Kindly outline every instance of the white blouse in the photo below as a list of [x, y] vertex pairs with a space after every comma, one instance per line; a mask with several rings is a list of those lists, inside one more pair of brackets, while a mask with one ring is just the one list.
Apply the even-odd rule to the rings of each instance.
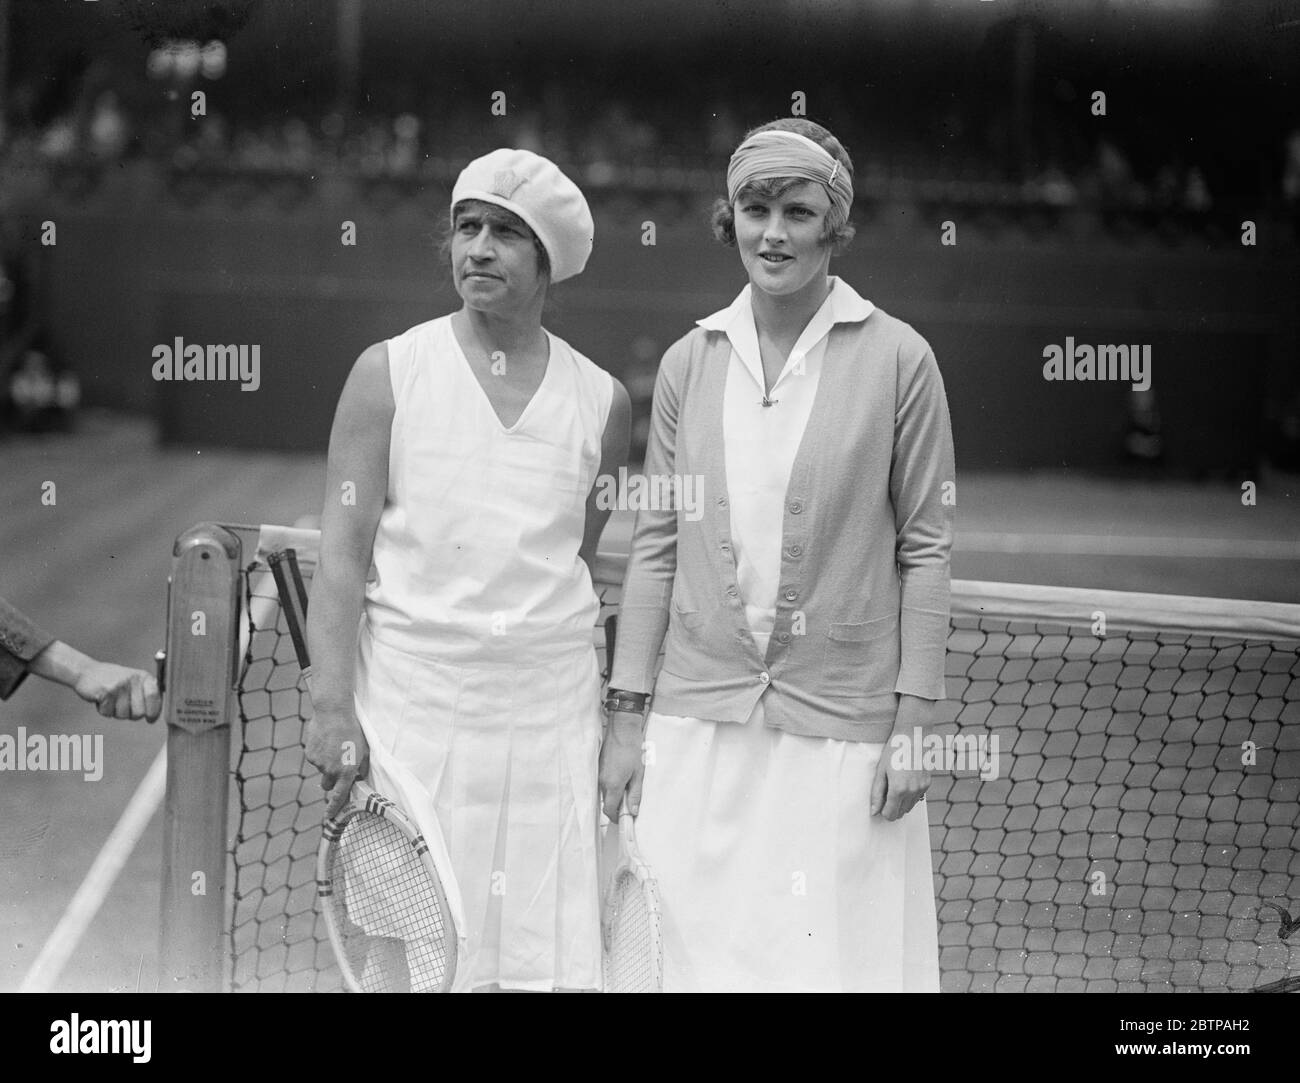
[[875, 308], [846, 283], [834, 277], [827, 298], [800, 335], [768, 397], [774, 405], [763, 407], [764, 377], [751, 300], [751, 287], [747, 285], [730, 307], [698, 322], [707, 329], [726, 331], [732, 346], [724, 399], [723, 422], [729, 506], [738, 584], [750, 626], [760, 650], [765, 652], [774, 623], [781, 566], [781, 544], [785, 497], [792, 467], [813, 406], [831, 328], [839, 321], [861, 321]]

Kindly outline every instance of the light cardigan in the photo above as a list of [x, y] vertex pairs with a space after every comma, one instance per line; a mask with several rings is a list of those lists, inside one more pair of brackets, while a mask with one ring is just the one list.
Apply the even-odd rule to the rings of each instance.
[[[763, 696], [765, 724], [799, 735], [881, 743], [891, 735], [900, 693], [936, 701], [944, 697], [944, 662], [949, 616], [949, 571], [956, 475], [950, 424], [942, 380], [932, 349], [910, 326], [876, 308], [860, 320], [838, 320], [831, 329], [812, 411], [797, 452], [786, 492], [776, 619], [765, 658], [752, 636], [739, 592], [730, 532], [722, 420], [723, 397], [732, 347], [726, 333], [699, 325], [667, 349], [656, 382], [645, 470], [649, 480], [677, 477], [694, 483], [701, 515], [690, 513], [695, 500], [674, 508], [638, 510], [621, 603], [611, 688], [654, 692], [653, 709], [662, 714], [744, 723]], [[654, 680], [662, 646], [662, 669]]]

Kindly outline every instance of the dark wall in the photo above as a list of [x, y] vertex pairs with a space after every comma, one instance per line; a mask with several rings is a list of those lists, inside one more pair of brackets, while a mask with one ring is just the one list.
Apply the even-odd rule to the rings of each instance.
[[[1106, 467], [1118, 461], [1126, 414], [1125, 385], [1045, 382], [1042, 349], [1053, 342], [1151, 344], [1154, 380], [1170, 464], [1191, 469], [1250, 469], [1258, 458], [1266, 410], [1295, 391], [1299, 361], [1294, 290], [1300, 275], [1295, 247], [1165, 246], [1157, 241], [1074, 241], [960, 231], [956, 248], [940, 246], [937, 231], [913, 227], [916, 208], [886, 208], [862, 226], [852, 248], [831, 267], [883, 309], [913, 324], [933, 344], [947, 384], [960, 465], [967, 469], [1045, 466]], [[333, 210], [247, 205], [238, 212], [149, 209], [119, 217], [59, 213], [57, 247], [44, 250], [50, 314], [59, 349], [80, 371], [89, 403], [159, 413], [164, 441], [184, 446], [227, 445], [321, 451], [325, 448], [334, 405], [351, 363], [365, 346], [455, 307], [435, 251], [438, 222], [409, 206], [386, 216], [336, 203]], [[646, 212], [600, 215], [596, 251], [584, 276], [556, 288], [547, 326], [627, 382], [635, 398], [647, 392], [657, 357], [698, 318], [728, 303], [745, 281], [737, 256], [715, 244], [700, 220], [661, 224], [655, 247], [640, 244]], [[202, 383], [156, 383], [151, 376], [153, 346], [181, 336], [187, 342], [261, 345], [261, 387], [256, 393]], [[357, 247], [338, 243], [343, 219], [357, 222]]]

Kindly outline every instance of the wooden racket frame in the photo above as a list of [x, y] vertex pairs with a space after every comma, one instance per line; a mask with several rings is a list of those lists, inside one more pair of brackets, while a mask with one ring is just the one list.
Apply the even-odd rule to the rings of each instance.
[[355, 781], [349, 801], [337, 817], [326, 819], [323, 825], [321, 842], [317, 852], [316, 878], [317, 894], [330, 940], [346, 986], [350, 992], [365, 992], [347, 961], [343, 937], [330, 902], [332, 895], [330, 872], [331, 859], [349, 822], [360, 815], [379, 816], [396, 827], [411, 845], [429, 877], [443, 917], [443, 938], [447, 963], [443, 981], [439, 987], [428, 992], [443, 993], [451, 990], [458, 962], [458, 935], [437, 870], [430, 856], [427, 843], [410, 818], [390, 800], [379, 794], [365, 782]]
[[620, 809], [618, 825], [620, 841], [621, 858], [611, 877], [602, 909], [602, 970], [606, 992], [615, 991], [610, 989], [609, 954], [614, 923], [618, 915], [611, 913], [620, 883], [630, 877], [634, 878], [646, 902], [651, 939], [651, 957], [650, 961], [653, 992], [663, 992], [663, 948], [660, 899], [656, 882], [649, 867], [642, 858], [635, 837], [634, 818], [624, 803]]

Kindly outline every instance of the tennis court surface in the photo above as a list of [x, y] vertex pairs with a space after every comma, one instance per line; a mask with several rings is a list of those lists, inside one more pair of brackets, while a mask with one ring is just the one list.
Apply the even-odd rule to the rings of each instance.
[[[1253, 987], [1297, 972], [1293, 949], [1279, 938], [1270, 899], [1291, 910], [1300, 894], [1296, 817], [1300, 771], [1297, 653], [1283, 626], [1259, 641], [1237, 630], [1122, 630], [1097, 638], [1073, 611], [1033, 610], [1021, 611], [953, 619], [945, 725], [1001, 736], [1002, 773], [989, 782], [966, 772], [936, 781], [931, 800], [945, 989], [1176, 989]], [[262, 454], [159, 452], [147, 426], [100, 417], [71, 439], [9, 445], [2, 498], [15, 512], [0, 523], [15, 603], [40, 610], [45, 624], [89, 651], [144, 666], [161, 642], [173, 537], [197, 521], [291, 522], [316, 510], [324, 472], [319, 458]], [[1300, 602], [1293, 548], [1300, 533], [1294, 478], [1268, 479], [1256, 507], [1244, 507], [1234, 488], [1012, 475], [961, 478], [955, 578]], [[241, 687], [231, 783], [233, 860], [229, 909], [230, 986], [238, 988], [331, 988], [332, 962], [313, 913], [310, 873], [321, 809], [318, 784], [302, 767], [298, 741], [305, 706], [289, 644], [276, 622], [271, 587], [255, 570], [241, 579]], [[50, 775], [12, 775], [0, 794], [5, 820], [3, 918], [14, 934], [0, 949], [0, 984], [17, 987], [162, 742], [162, 729], [104, 722], [57, 691], [30, 684], [7, 705], [6, 724], [108, 733], [104, 778], [96, 785]], [[69, 991], [157, 987], [161, 830], [156, 816], [56, 986]], [[31, 477], [60, 479], [58, 507], [42, 507]], [[602, 549], [625, 551], [629, 522], [614, 520]], [[1245, 741], [1256, 744], [1254, 765], [1241, 764]], [[1107, 894], [1093, 894], [1095, 872], [1106, 874]], [[1227, 606], [1215, 619], [1240, 617], [1241, 607]]]

